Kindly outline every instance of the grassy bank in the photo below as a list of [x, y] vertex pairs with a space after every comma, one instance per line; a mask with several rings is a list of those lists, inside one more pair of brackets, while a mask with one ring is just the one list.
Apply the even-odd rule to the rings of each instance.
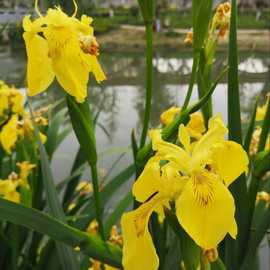
[[[110, 30], [119, 28], [122, 24], [137, 25], [142, 25], [142, 20], [140, 17], [139, 12], [137, 12], [136, 8], [130, 9], [125, 9], [116, 9], [114, 12], [114, 16], [110, 18], [110, 12], [106, 9], [97, 10], [91, 15], [95, 18], [94, 23], [96, 32], [99, 34], [106, 32]], [[270, 9], [265, 9], [258, 12], [251, 10], [240, 11], [238, 19], [238, 29], [270, 29]], [[183, 11], [179, 10], [167, 10], [158, 12], [157, 18], [159, 18], [163, 27], [172, 30], [176, 28], [184, 28], [188, 29], [192, 27], [191, 22], [192, 22], [190, 10]]]

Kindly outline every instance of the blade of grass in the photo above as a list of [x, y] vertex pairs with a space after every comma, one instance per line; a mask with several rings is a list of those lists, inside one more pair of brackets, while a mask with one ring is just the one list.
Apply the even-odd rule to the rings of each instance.
[[103, 209], [100, 201], [99, 186], [97, 166], [97, 156], [95, 134], [94, 127], [91, 113], [88, 102], [87, 100], [82, 103], [77, 103], [72, 96], [67, 95], [66, 98], [69, 113], [73, 128], [84, 154], [91, 168], [91, 173], [93, 188], [94, 200], [95, 204], [96, 218], [99, 225], [99, 232], [105, 241], [105, 238], [102, 215], [103, 217]]
[[265, 116], [263, 121], [261, 134], [260, 137], [258, 147], [258, 152], [262, 151], [265, 147], [265, 146], [267, 139], [270, 128], [270, 98], [268, 98], [268, 103]]
[[[228, 79], [228, 101], [227, 105], [228, 115], [228, 119], [229, 139], [241, 144], [242, 144], [241, 122], [239, 89], [238, 66], [237, 30], [237, 0], [231, 0], [231, 7], [230, 29], [229, 40], [229, 45], [228, 60], [229, 64]], [[236, 211], [236, 219], [238, 226], [238, 234], [237, 241], [233, 240], [227, 236], [226, 243], [225, 259], [226, 265], [229, 269], [238, 269], [244, 254], [249, 231], [247, 219], [248, 212], [246, 207], [247, 203], [247, 190], [246, 179], [244, 175], [242, 175], [231, 185], [230, 189], [235, 199]]]
[[57, 142], [56, 138], [58, 138], [58, 133], [60, 128], [63, 123], [65, 118], [66, 110], [64, 109], [62, 109], [54, 115], [49, 123], [49, 125], [47, 135], [47, 140], [45, 146], [49, 157], [51, 158], [54, 152], [57, 147]]
[[[130, 179], [130, 177], [134, 174], [135, 170], [135, 165], [131, 165], [125, 169], [111, 180], [101, 191], [100, 195], [102, 204], [104, 206], [118, 189], [120, 186]], [[86, 214], [90, 216], [87, 218], [83, 218], [77, 221], [74, 225], [78, 228], [82, 230], [85, 230], [91, 220], [93, 220], [94, 216], [94, 208], [93, 201], [94, 200], [90, 199], [88, 204], [87, 205], [83, 210], [81, 214], [83, 215]]]
[[[0, 219], [32, 229], [41, 233], [47, 235], [58, 242], [61, 242], [72, 247], [80, 247], [81, 251], [95, 259], [116, 267], [121, 268], [121, 250], [118, 248], [108, 243], [103, 242], [98, 236], [92, 236], [88, 234], [63, 223], [63, 222], [52, 217], [37, 210], [20, 205], [0, 198]], [[67, 269], [72, 269], [70, 264]]]
[[245, 151], [249, 152], [250, 144], [255, 125], [256, 115], [257, 108], [258, 102], [258, 98], [256, 98], [256, 99], [252, 113], [250, 121], [248, 127], [248, 129], [245, 136], [244, 143], [244, 147]]
[[[35, 124], [33, 113], [30, 100], [29, 105], [35, 136], [37, 141], [40, 154], [41, 166], [42, 178], [47, 200], [51, 214], [58, 219], [66, 223], [65, 215], [60, 203], [54, 182], [52, 173], [49, 161], [45, 148], [41, 142], [38, 130]], [[75, 256], [75, 254], [71, 248], [66, 246], [62, 243], [57, 243], [56, 246], [58, 252], [59, 258], [64, 269], [72, 269], [76, 270], [79, 266], [78, 262]]]
[[[144, 0], [142, 0], [138, 2], [140, 3], [144, 2], [148, 2], [148, 6], [141, 6], [142, 13], [146, 12], [148, 13], [145, 18], [146, 43], [146, 86], [145, 103], [145, 107], [143, 124], [143, 128], [140, 141], [140, 147], [144, 147], [146, 139], [151, 115], [152, 100], [153, 82], [153, 8], [154, 4], [152, 0], [142, 1]], [[143, 10], [146, 9], [148, 10]]]
[[170, 226], [173, 230], [175, 233], [178, 238], [179, 236], [180, 243], [181, 255], [187, 269], [191, 270], [195, 270], [198, 269], [200, 258], [201, 250], [185, 231], [179, 223], [176, 216], [169, 210], [167, 209], [166, 208], [165, 213], [166, 217]]
[[[66, 208], [69, 204], [71, 201], [72, 196], [78, 183], [81, 176], [81, 174], [79, 174], [79, 175], [75, 177], [68, 183], [64, 196], [63, 203], [65, 207]], [[70, 173], [71, 175], [81, 167], [81, 166], [87, 162], [86, 158], [81, 147], [78, 150]]]

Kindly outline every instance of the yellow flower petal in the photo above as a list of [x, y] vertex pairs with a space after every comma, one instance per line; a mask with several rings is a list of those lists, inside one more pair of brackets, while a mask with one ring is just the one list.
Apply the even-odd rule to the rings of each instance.
[[[23, 33], [23, 37], [25, 41], [26, 49], [28, 59], [27, 68], [27, 77], [28, 95], [33, 96], [38, 94], [47, 89], [52, 82], [54, 78], [54, 72], [53, 72], [51, 59], [49, 57], [48, 45], [46, 40], [34, 32], [31, 31]], [[25, 28], [28, 29], [30, 23], [28, 20], [24, 20], [25, 25], [26, 24]]]
[[234, 219], [235, 207], [233, 198], [226, 186], [220, 181], [216, 179], [209, 179], [205, 182], [197, 183], [197, 186], [192, 179], [186, 184], [182, 193], [176, 203], [177, 213], [178, 220], [185, 230], [198, 245], [205, 249], [215, 248], [218, 244], [224, 238], [226, 234], [232, 231]]
[[213, 161], [214, 169], [221, 177], [225, 181], [226, 185], [230, 185], [235, 179], [248, 169], [248, 165], [249, 161], [247, 154], [241, 145], [235, 142], [231, 141], [225, 141], [222, 143], [220, 143], [214, 146], [212, 157]]
[[257, 108], [256, 115], [256, 121], [260, 121], [264, 120], [264, 119], [266, 112], [267, 106], [269, 101], [268, 101], [262, 106]]
[[9, 179], [5, 180], [0, 180], [0, 197], [1, 195], [4, 199], [12, 201], [18, 203], [20, 200], [20, 195], [16, 190], [17, 186], [17, 182], [15, 182]]
[[186, 126], [190, 134], [190, 136], [196, 139], [200, 139], [202, 135], [206, 130], [202, 113], [200, 112], [196, 112], [190, 115], [190, 120]]
[[89, 71], [92, 72], [95, 77], [96, 81], [99, 83], [107, 79], [98, 61], [96, 56], [94, 55], [87, 55], [84, 57], [86, 57], [88, 63], [89, 69]]
[[238, 233], [238, 229], [237, 224], [235, 219], [234, 219], [231, 227], [229, 231], [230, 236], [234, 239], [236, 239], [237, 233]]
[[193, 149], [192, 158], [192, 167], [196, 168], [197, 167], [204, 163], [210, 158], [211, 152], [211, 146], [215, 144], [216, 143], [225, 141], [224, 140], [224, 136], [227, 132], [227, 129], [224, 124], [222, 120], [219, 116], [218, 116], [211, 118], [209, 122], [209, 128], [208, 130], [195, 145]]
[[8, 96], [7, 91], [1, 91], [0, 94], [0, 117], [1, 119], [3, 115], [6, 110], [8, 110], [9, 104], [8, 100]]
[[152, 157], [147, 163], [143, 171], [133, 186], [132, 191], [137, 201], [142, 202], [146, 201], [149, 197], [162, 188], [161, 184], [160, 175], [160, 167], [159, 163], [161, 159], [156, 157]]
[[0, 134], [0, 141], [5, 151], [9, 154], [11, 154], [11, 149], [16, 143], [18, 137], [17, 124], [17, 119], [18, 119], [17, 115], [13, 115], [6, 125], [2, 128], [2, 130]]
[[180, 107], [177, 107], [173, 106], [171, 107], [167, 110], [162, 113], [160, 117], [161, 124], [162, 123], [166, 125], [170, 124], [175, 118], [178, 113], [180, 113], [181, 110]]
[[190, 138], [189, 133], [186, 127], [182, 124], [179, 127], [178, 138], [180, 142], [184, 147], [187, 152], [190, 152]]
[[148, 202], [143, 204], [137, 209], [128, 213], [126, 213], [122, 216], [121, 223], [123, 235], [123, 258], [122, 263], [125, 270], [136, 270], [141, 269], [154, 270], [158, 270], [159, 260], [154, 247], [151, 236], [149, 232], [148, 225], [149, 218], [151, 214], [155, 207], [159, 206], [159, 200], [154, 198]]
[[180, 147], [171, 143], [162, 140], [159, 130], [153, 130], [150, 132], [150, 136], [152, 140], [152, 147], [154, 151], [157, 151], [157, 154], [162, 157], [163, 160], [167, 160], [172, 162], [176, 166], [178, 166], [178, 170], [181, 170], [182, 172], [186, 172], [190, 169], [189, 168], [190, 157], [187, 152]]
[[89, 77], [89, 72], [88, 67], [85, 60], [84, 55], [80, 47], [75, 33], [66, 28], [49, 27], [45, 32], [45, 36], [48, 41], [50, 56], [51, 54], [53, 69], [57, 79], [60, 84], [67, 93], [75, 97], [78, 102], [83, 102], [87, 95], [87, 85]]

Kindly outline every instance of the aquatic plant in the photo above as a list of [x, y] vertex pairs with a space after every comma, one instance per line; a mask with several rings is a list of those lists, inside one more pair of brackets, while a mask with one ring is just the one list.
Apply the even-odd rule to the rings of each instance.
[[[249, 123], [241, 121], [239, 96], [237, 36], [237, 9], [236, 0], [220, 4], [213, 13], [212, 0], [192, 0], [193, 26], [185, 40], [192, 48], [193, 64], [187, 92], [182, 104], [176, 104], [161, 114], [159, 126], [153, 129], [149, 128], [154, 92], [153, 85], [153, 32], [155, 0], [138, 0], [145, 27], [146, 39], [145, 103], [142, 127], [139, 139], [133, 131], [130, 142], [135, 162], [113, 177], [104, 176], [98, 167], [100, 157], [97, 153], [95, 129], [98, 115], [94, 115], [87, 100], [92, 97], [87, 91], [90, 72], [94, 75], [97, 82], [105, 81], [105, 75], [98, 61], [99, 45], [94, 35], [91, 18], [85, 15], [77, 19], [77, 4], [74, 0], [74, 13], [70, 17], [59, 7], [48, 9], [43, 16], [35, 0], [36, 18], [31, 20], [29, 15], [23, 19], [24, 37], [27, 55], [26, 103], [20, 90], [0, 82], [0, 207], [1, 232], [0, 242], [3, 258], [0, 269], [120, 269], [131, 270], [184, 269], [241, 270], [256, 269], [255, 261], [260, 243], [267, 233], [270, 223], [270, 192], [269, 188], [270, 152], [269, 140], [270, 120], [270, 99], [259, 108], [257, 99]], [[50, 163], [58, 146], [72, 129], [75, 134], [80, 146], [69, 176], [61, 181], [54, 180]], [[39, 108], [33, 97], [47, 90], [55, 78], [65, 92], [65, 99], [61, 103], [62, 109], [56, 113], [54, 103], [48, 108]], [[228, 76], [227, 102], [228, 124], [224, 123], [220, 114], [213, 115], [211, 96], [224, 75]], [[228, 65], [222, 68], [217, 75], [212, 72], [218, 41], [229, 32]], [[110, 213], [103, 210], [110, 200], [131, 177], [134, 182], [131, 191], [127, 190]], [[192, 105], [191, 96], [197, 84], [199, 98]], [[91, 170], [87, 180], [84, 173], [86, 168]], [[112, 168], [117, 167], [117, 159]]]

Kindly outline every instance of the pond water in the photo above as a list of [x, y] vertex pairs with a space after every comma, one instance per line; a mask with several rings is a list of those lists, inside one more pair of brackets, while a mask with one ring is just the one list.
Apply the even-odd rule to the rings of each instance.
[[[108, 169], [116, 158], [123, 152], [127, 152], [118, 165], [118, 171], [132, 161], [130, 149], [130, 134], [133, 128], [138, 131], [143, 118], [144, 104], [144, 86], [145, 68], [144, 55], [140, 53], [102, 53], [100, 60], [107, 74], [107, 81], [97, 86], [92, 78], [90, 82], [90, 102], [94, 111], [100, 111], [97, 130], [97, 143], [99, 152], [103, 154], [100, 164], [102, 168]], [[181, 105], [187, 91], [189, 75], [191, 71], [192, 59], [189, 52], [181, 53], [168, 53], [158, 50], [153, 61], [154, 67], [154, 84], [153, 109], [151, 119], [151, 126], [158, 126], [161, 112], [173, 105]], [[270, 88], [269, 75], [268, 77], [270, 59], [269, 55], [261, 53], [240, 53], [239, 66], [240, 78], [241, 110], [244, 118], [249, 116], [255, 96], [260, 95], [265, 95]], [[3, 47], [0, 51], [0, 78], [23, 89], [24, 87], [26, 59], [22, 49], [15, 52]], [[61, 179], [67, 175], [78, 145], [74, 134], [70, 134], [62, 144], [54, 157], [53, 168], [57, 179]], [[214, 113], [221, 113], [226, 122], [226, 94], [227, 90], [226, 79], [217, 86], [213, 97]], [[52, 103], [64, 96], [62, 91], [53, 86], [51, 90], [45, 95], [48, 103]], [[225, 55], [218, 53], [215, 65], [215, 70], [220, 70], [226, 61]], [[192, 97], [193, 101], [197, 99], [197, 91], [195, 86]]]
[[[94, 111], [100, 111], [97, 129], [97, 144], [100, 157], [99, 165], [102, 170], [108, 170], [121, 154], [121, 159], [111, 174], [116, 174], [132, 162], [132, 156], [130, 148], [130, 135], [133, 128], [138, 136], [143, 117], [144, 105], [144, 86], [145, 68], [144, 55], [140, 53], [102, 53], [100, 61], [106, 72], [108, 80], [101, 85], [95, 84], [94, 79], [90, 80], [90, 102]], [[168, 53], [159, 50], [155, 55], [154, 62], [154, 86], [153, 109], [151, 117], [151, 126], [156, 127], [159, 123], [159, 117], [162, 111], [173, 105], [181, 105], [186, 94], [189, 75], [191, 71], [192, 61], [190, 53]], [[241, 102], [241, 110], [243, 118], [248, 118], [254, 101], [254, 97], [258, 95], [265, 96], [270, 89], [269, 72], [270, 59], [269, 54], [249, 52], [250, 53], [240, 53], [239, 66]], [[23, 49], [13, 52], [9, 49], [3, 47], [0, 51], [0, 78], [19, 87], [24, 91], [25, 69], [26, 61]], [[78, 143], [72, 132], [63, 142], [55, 154], [52, 163], [55, 179], [59, 181], [68, 175], [75, 155], [78, 149]], [[214, 113], [221, 113], [225, 122], [227, 113], [226, 106], [226, 96], [227, 89], [226, 80], [223, 80], [217, 87], [213, 96]], [[38, 99], [46, 100], [46, 103], [52, 103], [64, 96], [55, 84], [51, 90]], [[220, 70], [226, 62], [225, 55], [219, 53], [216, 59], [215, 70]], [[266, 248], [261, 253], [261, 260], [266, 267], [261, 270], [269, 270], [269, 253]], [[192, 101], [197, 99], [196, 86], [192, 96]], [[85, 174], [86, 179], [89, 174]]]

